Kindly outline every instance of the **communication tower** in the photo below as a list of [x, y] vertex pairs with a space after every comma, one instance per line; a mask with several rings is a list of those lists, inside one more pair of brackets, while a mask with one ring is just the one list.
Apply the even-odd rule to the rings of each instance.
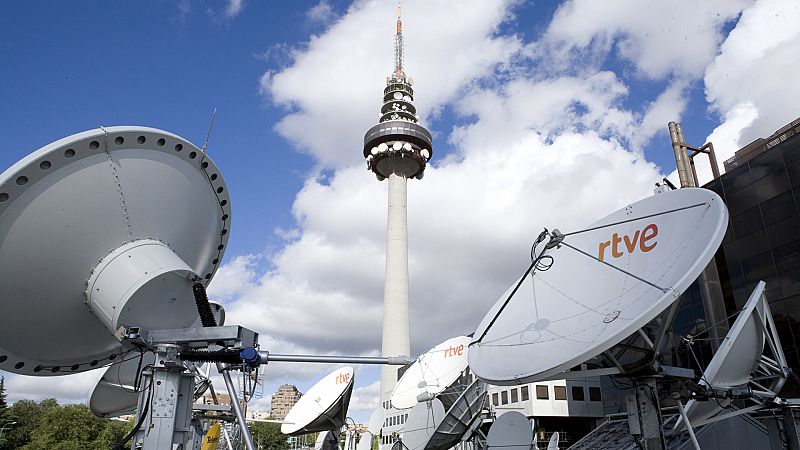
[[[432, 152], [432, 135], [418, 123], [419, 116], [413, 103], [413, 80], [406, 75], [403, 65], [403, 46], [402, 23], [398, 3], [394, 59], [394, 71], [388, 76], [379, 117], [379, 124], [372, 127], [365, 134], [363, 152], [367, 162], [367, 168], [374, 173], [379, 181], [388, 180], [388, 213], [382, 348], [382, 354], [410, 354], [408, 286], [407, 203], [407, 179], [412, 178], [421, 179]], [[381, 402], [387, 401], [397, 380], [397, 368], [382, 368], [381, 379]]]

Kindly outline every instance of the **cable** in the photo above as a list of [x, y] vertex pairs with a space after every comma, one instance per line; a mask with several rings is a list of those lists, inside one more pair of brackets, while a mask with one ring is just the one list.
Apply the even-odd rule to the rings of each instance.
[[197, 308], [203, 327], [216, 327], [217, 325], [216, 320], [211, 309], [205, 287], [202, 283], [197, 282], [193, 284], [192, 288]]
[[[476, 343], [480, 343], [494, 324], [502, 312], [516, 293], [529, 274], [537, 267], [544, 256], [544, 254], [548, 249], [546, 245], [545, 247], [531, 263], [519, 281], [498, 310], [479, 338], [473, 341], [469, 344], [470, 346]], [[549, 234], [547, 229], [544, 229], [539, 235], [533, 245], [532, 253], [537, 245], [543, 241]], [[550, 264], [546, 265], [546, 269], [552, 266], [552, 261]], [[548, 258], [552, 260], [552, 256]]]
[[151, 383], [147, 399], [138, 421], [134, 428], [111, 450], [123, 450], [126, 443], [128, 443], [139, 430], [144, 422], [148, 412], [152, 395], [152, 391], [153, 387]]

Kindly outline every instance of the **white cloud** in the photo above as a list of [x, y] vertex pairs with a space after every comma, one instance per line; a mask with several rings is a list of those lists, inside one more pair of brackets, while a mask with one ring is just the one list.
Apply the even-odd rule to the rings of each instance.
[[705, 71], [706, 96], [711, 108], [727, 119], [729, 114], [732, 120], [739, 120], [740, 116], [735, 110], [749, 104], [755, 109], [757, 116], [739, 132], [737, 147], [743, 146], [760, 137], [768, 136], [781, 126], [800, 116], [800, 103], [790, 100], [800, 98], [800, 85], [793, 80], [792, 75], [800, 72], [800, 30], [797, 26], [800, 21], [800, 3], [791, 1], [769, 0], [760, 0], [744, 11], [738, 23], [721, 46], [721, 52]]
[[7, 402], [11, 404], [19, 400], [26, 399], [40, 401], [49, 398], [56, 398], [61, 403], [87, 403], [89, 393], [106, 369], [104, 368], [82, 373], [53, 377], [39, 377], [11, 374], [0, 372], [0, 376], [5, 376], [5, 389], [7, 396]]
[[[358, 149], [363, 143], [361, 138], [368, 124], [375, 122], [380, 106], [383, 81], [391, 69], [395, 26], [394, 10], [375, 0], [366, 0], [354, 4], [344, 17], [319, 36], [312, 36], [307, 46], [294, 52], [294, 64], [262, 80], [261, 90], [268, 93], [274, 103], [287, 108], [289, 112], [276, 126], [276, 130], [303, 151], [312, 155], [325, 167], [346, 167], [359, 163], [361, 159]], [[521, 46], [515, 36], [497, 36], [496, 31], [506, 17], [510, 0], [473, 1], [467, 6], [460, 0], [430, 0], [425, 2], [405, 2], [403, 10], [407, 71], [417, 81], [417, 107], [424, 115], [433, 113], [444, 104], [459, 96], [464, 85], [489, 74], [499, 65], [507, 62]]]
[[[699, 2], [686, 0], [667, 2], [656, 0], [625, 0], [609, 2], [599, 2], [587, 0], [569, 0], [559, 7], [547, 31], [547, 40], [567, 52], [577, 49], [603, 53], [614, 51], [620, 56], [630, 62], [646, 77], [658, 79], [671, 75], [683, 78], [695, 78], [701, 75], [709, 62], [715, 57], [721, 39], [720, 30], [725, 23], [735, 18], [750, 1], [746, 0], [715, 0]], [[580, 53], [579, 58], [587, 58], [586, 53]]]
[[242, 11], [244, 7], [244, 0], [228, 0], [225, 9], [224, 13], [227, 18], [233, 18], [239, 15]]
[[310, 8], [306, 13], [307, 19], [313, 22], [322, 23], [327, 23], [336, 18], [335, 12], [330, 4], [328, 0], [320, 0], [317, 4]]

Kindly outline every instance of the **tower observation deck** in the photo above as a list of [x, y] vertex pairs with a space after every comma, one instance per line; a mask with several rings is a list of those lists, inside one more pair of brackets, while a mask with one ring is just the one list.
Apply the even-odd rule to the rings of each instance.
[[[408, 280], [407, 199], [407, 179], [412, 178], [421, 179], [432, 153], [432, 135], [418, 123], [419, 116], [413, 103], [414, 95], [412, 79], [406, 75], [403, 65], [403, 46], [402, 23], [398, 3], [394, 69], [386, 81], [378, 123], [367, 131], [364, 138], [363, 154], [366, 160], [368, 169], [374, 173], [379, 181], [388, 180], [388, 211], [382, 349], [382, 355], [410, 355]], [[391, 408], [389, 400], [397, 379], [397, 368], [385, 366], [381, 369], [380, 397], [386, 412], [387, 422], [393, 424], [383, 431], [383, 449], [390, 445], [388, 436], [394, 431], [399, 431], [400, 421], [392, 419], [401, 412]]]

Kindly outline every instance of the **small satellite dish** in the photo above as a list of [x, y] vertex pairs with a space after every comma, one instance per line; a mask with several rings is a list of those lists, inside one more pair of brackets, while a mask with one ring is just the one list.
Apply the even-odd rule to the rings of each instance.
[[548, 250], [553, 263], [549, 270], [540, 270], [524, 279], [514, 295], [509, 298], [517, 283], [504, 293], [478, 326], [469, 351], [469, 366], [476, 375], [491, 384], [509, 385], [533, 382], [561, 373], [607, 350], [658, 316], [695, 280], [712, 258], [726, 231], [728, 215], [722, 200], [712, 191], [698, 188], [686, 188], [656, 195], [627, 206], [579, 232], [567, 234], [559, 245]]
[[338, 434], [333, 431], [324, 431], [320, 432], [314, 446], [314, 450], [339, 450], [339, 443]]
[[462, 393], [449, 409], [426, 445], [425, 450], [446, 450], [455, 446], [468, 430], [479, 416], [487, 397], [486, 384], [476, 378]]
[[399, 409], [411, 408], [418, 403], [418, 397], [423, 396], [428, 399], [442, 392], [458, 379], [467, 366], [467, 351], [471, 338], [464, 336], [459, 336], [447, 340], [437, 345], [419, 357], [405, 372], [393, 389], [391, 397], [392, 406]]
[[133, 414], [136, 410], [138, 399], [141, 392], [136, 385], [136, 377], [141, 369], [155, 363], [155, 354], [151, 352], [144, 352], [140, 357], [132, 357], [121, 363], [113, 365], [102, 371], [97, 371], [102, 374], [90, 391], [88, 405], [91, 412], [97, 416], [104, 418], [116, 417], [127, 414]]
[[281, 426], [281, 433], [293, 436], [320, 431], [337, 430], [344, 424], [354, 383], [353, 367], [342, 367], [330, 373], [309, 389], [292, 408], [287, 415], [284, 422]]
[[90, 370], [115, 361], [126, 351], [117, 336], [129, 326], [151, 329], [190, 327], [197, 314], [191, 286], [196, 280], [206, 285], [214, 275], [226, 246], [230, 224], [230, 208], [227, 187], [216, 165], [196, 147], [179, 136], [152, 128], [125, 126], [91, 130], [56, 141], [30, 154], [0, 174], [0, 273], [4, 274], [0, 289], [0, 369], [14, 373], [39, 376], [68, 374]]
[[370, 450], [372, 447], [374, 436], [371, 432], [364, 432], [361, 436], [356, 446], [356, 450]]
[[548, 445], [547, 450], [558, 450], [559, 437], [559, 433], [558, 432], [554, 432], [549, 441]]
[[368, 423], [367, 430], [374, 435], [378, 435], [382, 427], [385, 420], [385, 410], [381, 407], [379, 407], [374, 410], [369, 419]]
[[[767, 328], [767, 321], [771, 313], [764, 293], [765, 283], [761, 280], [754, 290], [704, 372], [698, 384], [720, 390], [742, 387], [748, 384], [759, 365], [763, 352], [766, 338], [764, 332]], [[690, 400], [685, 407], [685, 412], [692, 426], [702, 425], [708, 419], [719, 413], [731, 403], [730, 399], [721, 398], [708, 401], [700, 401]], [[675, 425], [676, 430], [685, 425], [681, 416]]]
[[399, 100], [403, 98], [403, 96], [401, 92], [396, 92], [393, 94], [393, 98]]
[[530, 420], [526, 416], [519, 412], [515, 411], [508, 411], [498, 417], [490, 427], [486, 440], [486, 450], [530, 450], [534, 437]]
[[445, 414], [444, 407], [439, 399], [434, 399], [429, 402], [421, 403], [416, 404], [409, 412], [402, 431], [402, 442], [405, 448], [409, 450], [423, 450], [443, 418]]
[[[91, 412], [97, 416], [104, 418], [117, 417], [123, 415], [135, 413], [140, 391], [137, 386], [139, 371], [155, 363], [155, 354], [151, 352], [143, 352], [139, 358], [135, 352], [126, 356], [122, 363], [114, 364], [102, 371], [97, 371], [103, 373], [90, 391], [88, 398], [88, 406]], [[209, 302], [217, 324], [221, 326], [225, 321], [225, 311], [223, 306], [216, 302]], [[192, 326], [196, 328], [203, 327], [199, 316]]]

